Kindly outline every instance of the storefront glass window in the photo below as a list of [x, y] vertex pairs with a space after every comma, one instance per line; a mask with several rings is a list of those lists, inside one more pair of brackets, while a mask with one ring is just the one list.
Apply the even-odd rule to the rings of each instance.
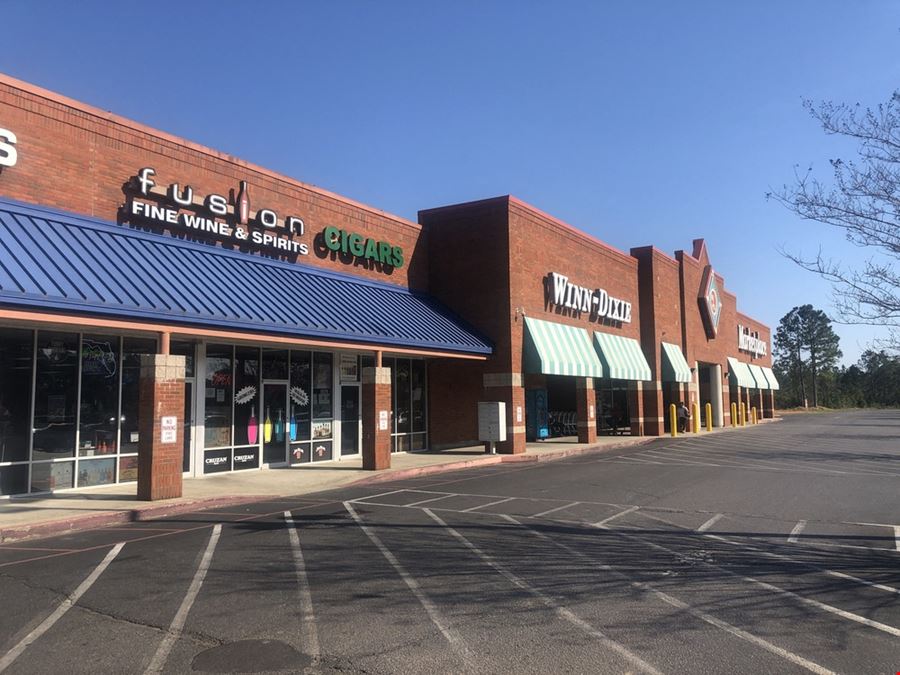
[[255, 445], [258, 441], [260, 424], [259, 396], [260, 352], [258, 348], [246, 347], [237, 347], [235, 351], [235, 379], [234, 410], [235, 446]]
[[410, 374], [410, 361], [407, 359], [397, 359], [396, 364], [396, 375], [394, 379], [396, 383], [396, 402], [395, 411], [397, 423], [397, 433], [401, 434], [410, 432], [411, 428]]
[[[99, 455], [116, 454], [119, 408], [119, 336], [82, 335], [81, 350], [81, 384], [79, 436], [79, 456], [86, 457]], [[107, 474], [105, 470], [92, 472], [90, 485], [97, 485], [101, 473]], [[113, 461], [110, 478], [107, 482], [115, 482], [115, 466]]]
[[263, 379], [271, 379], [284, 380], [288, 379], [288, 350], [280, 350], [264, 349], [262, 353], [263, 355]]
[[313, 405], [313, 419], [331, 419], [333, 415], [333, 357], [332, 353], [316, 352], [314, 356]]
[[[121, 410], [120, 453], [137, 453], [139, 437], [139, 383], [141, 363], [141, 354], [156, 354], [156, 341], [151, 339], [125, 337], [123, 341], [122, 360], [122, 378]], [[121, 467], [119, 481], [136, 480], [136, 469], [134, 476], [130, 478], [122, 475]]]
[[231, 445], [232, 407], [233, 384], [232, 373], [232, 346], [210, 345], [207, 348], [205, 392], [205, 448], [227, 447]]
[[[32, 370], [33, 364], [34, 334], [32, 330], [2, 329], [0, 333], [0, 463], [27, 461], [31, 412]], [[27, 491], [27, 467], [25, 467], [25, 477], [22, 481], [20, 471], [4, 471], [0, 476], [0, 494], [13, 494], [17, 493], [5, 490], [4, 483], [8, 482], [11, 488], [22, 482]]]
[[290, 360], [290, 387], [289, 398], [291, 407], [289, 432], [291, 441], [306, 441], [310, 439], [311, 409], [311, 353], [306, 351], [291, 351]]
[[426, 429], [425, 387], [426, 389], [426, 364], [424, 360], [413, 360], [410, 362], [411, 372], [411, 393], [412, 427], [412, 432], [424, 432]]
[[[79, 361], [78, 354], [79, 338], [77, 334], [39, 331], [37, 338], [37, 352], [34, 413], [33, 460], [55, 459], [75, 456], [75, 441]], [[64, 469], [57, 469], [58, 478], [65, 483]], [[68, 475], [71, 480], [73, 468], [69, 467]]]
[[179, 341], [173, 340], [170, 345], [170, 353], [173, 355], [185, 356], [185, 378], [193, 378], [195, 374], [195, 351], [196, 345], [191, 342]]

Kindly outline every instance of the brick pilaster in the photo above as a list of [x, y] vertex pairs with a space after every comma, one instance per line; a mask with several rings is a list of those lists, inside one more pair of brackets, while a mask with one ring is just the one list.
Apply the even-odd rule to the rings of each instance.
[[578, 377], [576, 381], [576, 399], [577, 431], [579, 443], [596, 443], [597, 433], [596, 404], [596, 396], [593, 378]]
[[503, 454], [523, 454], [526, 450], [525, 396], [524, 377], [522, 373], [486, 373], [483, 377], [483, 383], [484, 391], [482, 400], [501, 401], [506, 402], [507, 426], [507, 440], [497, 444], [497, 452]]
[[363, 435], [363, 469], [377, 471], [391, 468], [391, 438], [392, 398], [390, 369], [385, 367], [369, 367], [363, 369], [362, 378], [363, 390], [362, 394], [363, 408], [362, 413]]
[[[141, 356], [139, 389], [138, 499], [148, 501], [182, 497], [184, 398], [185, 356], [155, 354]], [[174, 436], [163, 438], [163, 418], [175, 417]]]
[[644, 399], [642, 395], [642, 388], [643, 382], [639, 381], [628, 381], [628, 403], [630, 419], [630, 430], [632, 436], [643, 436], [645, 431], [644, 408]]

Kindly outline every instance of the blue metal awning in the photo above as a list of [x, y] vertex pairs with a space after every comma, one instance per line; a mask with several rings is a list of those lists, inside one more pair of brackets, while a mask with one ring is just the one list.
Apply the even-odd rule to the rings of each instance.
[[138, 321], [145, 321], [286, 336], [485, 355], [492, 353], [492, 345], [427, 295], [393, 285], [164, 236], [0, 198], [0, 306]]

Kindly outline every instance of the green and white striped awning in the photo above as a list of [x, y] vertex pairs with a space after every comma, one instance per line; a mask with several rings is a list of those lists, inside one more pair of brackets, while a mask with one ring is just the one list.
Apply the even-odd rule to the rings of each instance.
[[730, 379], [731, 384], [746, 388], [756, 388], [757, 384], [747, 364], [739, 361], [732, 357], [727, 357], [729, 367]]
[[525, 328], [524, 360], [526, 372], [543, 374], [588, 377], [604, 377], [604, 369], [591, 344], [590, 338], [586, 329], [525, 317]]
[[764, 390], [770, 389], [768, 381], [763, 372], [761, 367], [755, 364], [747, 364], [757, 384], [756, 388]]
[[635, 339], [594, 331], [594, 341], [608, 378], [636, 381], [648, 381], [652, 380], [651, 370], [642, 351], [639, 343]]
[[780, 386], [771, 368], [767, 367], [760, 367], [769, 383], [769, 388], [772, 390], [779, 390]]
[[690, 368], [682, 352], [681, 348], [676, 345], [670, 343], [662, 342], [662, 381], [688, 383], [692, 382], [692, 376]]

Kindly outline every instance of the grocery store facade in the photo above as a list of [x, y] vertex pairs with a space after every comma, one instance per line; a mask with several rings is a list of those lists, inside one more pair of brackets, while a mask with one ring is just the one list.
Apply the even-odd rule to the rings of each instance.
[[666, 430], [664, 409], [670, 402], [712, 402], [715, 425], [730, 424], [729, 403], [741, 401], [768, 417], [775, 412], [767, 327], [739, 313], [701, 240], [673, 258], [650, 247], [621, 252], [510, 196], [419, 212], [419, 223], [398, 217], [0, 74], [0, 495], [21, 495], [136, 481], [139, 498], [157, 499], [180, 495], [182, 477], [357, 459], [372, 470], [387, 468], [393, 453], [478, 445], [478, 402], [504, 402], [507, 433], [499, 452], [523, 453], [527, 443], [558, 435], [589, 443], [602, 433], [659, 434]]

